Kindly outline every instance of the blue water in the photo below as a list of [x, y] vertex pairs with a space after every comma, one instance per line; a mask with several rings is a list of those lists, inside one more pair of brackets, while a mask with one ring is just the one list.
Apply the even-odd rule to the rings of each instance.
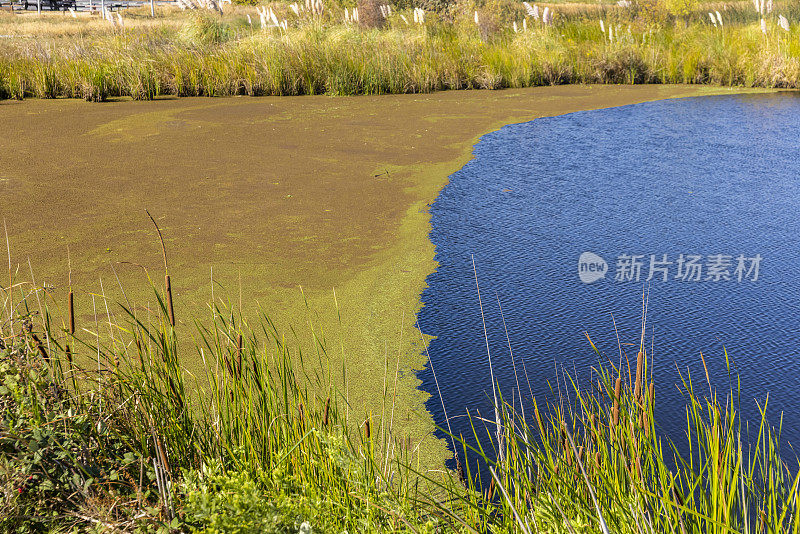
[[[664, 101], [541, 119], [507, 127], [483, 137], [474, 149], [474, 159], [454, 175], [432, 207], [432, 238], [439, 267], [428, 279], [419, 320], [423, 333], [435, 336], [430, 352], [454, 434], [471, 435], [464, 413], [491, 414], [492, 385], [472, 260], [474, 255], [495, 377], [506, 400], [520, 399], [498, 302], [502, 308], [519, 374], [524, 363], [536, 400], [556, 398], [557, 376], [566, 371], [586, 386], [598, 359], [583, 333], [589, 334], [607, 362], [620, 363], [617, 330], [624, 350], [634, 363], [641, 329], [643, 291], [648, 295], [646, 344], [652, 347], [658, 430], [680, 442], [686, 428], [683, 398], [676, 387], [689, 370], [699, 390], [708, 391], [700, 351], [705, 356], [713, 388], [726, 392], [729, 380], [723, 348], [727, 349], [734, 371], [742, 377], [742, 408], [745, 419], [759, 421], [758, 405], [769, 393], [769, 414], [775, 424], [783, 412], [783, 442], [791, 445], [800, 439], [800, 181], [800, 96], [786, 93], [774, 95], [709, 97]], [[587, 284], [580, 280], [578, 260], [583, 252], [592, 252], [607, 262], [606, 276]], [[442, 427], [445, 420], [429, 364], [420, 374], [423, 389], [433, 394], [427, 406]], [[623, 256], [642, 255], [640, 277], [619, 266]], [[647, 283], [652, 256], [660, 262], [666, 253], [667, 281], [658, 269]], [[690, 254], [701, 267], [700, 278], [686, 267]], [[677, 279], [680, 254], [690, 278]], [[523, 401], [531, 401], [527, 381], [520, 377]]]

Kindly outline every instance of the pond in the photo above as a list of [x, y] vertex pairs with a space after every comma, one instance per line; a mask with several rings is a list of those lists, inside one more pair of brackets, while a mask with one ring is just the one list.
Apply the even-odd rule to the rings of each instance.
[[[658, 431], [680, 443], [686, 439], [685, 399], [676, 386], [690, 374], [698, 391], [708, 391], [701, 353], [705, 358], [712, 387], [723, 393], [741, 376], [741, 410], [755, 437], [760, 409], [769, 394], [770, 421], [778, 424], [783, 413], [783, 443], [795, 443], [800, 435], [800, 298], [800, 135], [800, 95], [788, 93], [765, 95], [688, 98], [576, 113], [509, 126], [483, 137], [474, 149], [474, 159], [454, 175], [432, 207], [432, 240], [437, 248], [438, 270], [429, 276], [419, 320], [423, 333], [436, 336], [429, 349], [454, 434], [471, 435], [465, 411], [490, 415], [492, 382], [475, 274], [479, 283], [493, 374], [507, 402], [553, 399], [571, 387], [564, 382], [564, 372], [586, 386], [597, 363], [619, 365], [621, 351], [634, 367], [641, 330], [643, 296], [647, 304], [645, 345], [651, 351]], [[445, 420], [430, 365], [420, 373], [422, 388], [433, 395], [426, 405], [440, 426]], [[594, 352], [585, 334], [598, 346], [601, 358]]]

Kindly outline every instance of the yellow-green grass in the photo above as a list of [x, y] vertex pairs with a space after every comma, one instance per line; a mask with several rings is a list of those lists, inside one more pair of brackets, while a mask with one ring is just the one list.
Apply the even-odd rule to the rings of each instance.
[[[695, 83], [755, 87], [798, 87], [800, 83], [800, 44], [797, 21], [800, 11], [792, 4], [777, 1], [774, 11], [762, 18], [748, 3], [702, 5], [683, 15], [672, 14], [662, 2], [642, 2], [627, 10], [613, 6], [552, 5], [553, 23], [549, 26], [528, 16], [520, 2], [494, 0], [477, 4], [462, 1], [450, 5], [446, 11], [427, 13], [425, 25], [406, 25], [400, 16], [410, 20], [412, 13], [397, 11], [378, 29], [343, 23], [344, 8], [330, 5], [324, 16], [294, 15], [285, 4], [274, 4], [277, 20], [286, 20], [286, 29], [261, 28], [254, 8], [237, 7], [220, 16], [209, 12], [186, 14], [165, 10], [156, 18], [126, 11], [124, 28], [86, 16], [74, 19], [67, 16], [6, 15], [0, 18], [0, 98], [67, 97], [103, 100], [117, 96], [150, 99], [163, 95], [189, 96], [414, 93], [447, 89], [500, 88], [577, 83]], [[724, 24], [711, 23], [708, 10], [720, 11]], [[788, 16], [788, 32], [780, 27], [778, 15]]]
[[[400, 370], [395, 418], [415, 444], [422, 443], [426, 465], [439, 467], [446, 452], [442, 443], [430, 437], [433, 424], [414, 372], [425, 364], [414, 322], [426, 276], [436, 268], [427, 210], [450, 175], [470, 159], [471, 147], [480, 135], [506, 124], [544, 116], [674, 97], [739, 93], [728, 89], [697, 86], [568, 86], [504, 91], [447, 92], [421, 96], [184, 99], [94, 104], [72, 100], [33, 100], [0, 102], [4, 135], [0, 136], [0, 215], [7, 222], [13, 268], [28, 277], [30, 261], [37, 285], [51, 286], [56, 302], [66, 303], [70, 256], [79, 330], [95, 331], [94, 310], [105, 317], [105, 302], [98, 295], [104, 290], [111, 304], [129, 299], [139, 310], [156, 305], [145, 281], [143, 266], [157, 285], [163, 284], [163, 266], [157, 237], [144, 209], [156, 216], [165, 237], [180, 337], [192, 335], [195, 320], [208, 321], [213, 269], [214, 295], [238, 306], [242, 295], [244, 317], [253, 318], [261, 307], [276, 323], [290, 347], [314, 352], [308, 324], [324, 331], [338, 381], [343, 365], [348, 371], [348, 396], [359, 411], [378, 411], [386, 375], [393, 384], [396, 368]], [[184, 349], [181, 360], [194, 371], [200, 358], [194, 349]], [[117, 275], [127, 294], [120, 293]]]

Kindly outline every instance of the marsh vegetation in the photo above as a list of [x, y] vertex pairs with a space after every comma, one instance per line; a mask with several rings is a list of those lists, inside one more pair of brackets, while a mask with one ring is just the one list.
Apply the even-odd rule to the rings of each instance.
[[358, 5], [320, 4], [319, 8], [281, 2], [258, 7], [225, 5], [223, 13], [206, 9], [179, 11], [163, 7], [156, 18], [149, 18], [149, 11], [127, 11], [119, 24], [92, 17], [4, 15], [0, 20], [3, 45], [0, 49], [0, 98], [81, 98], [97, 100], [123, 96], [146, 100], [166, 95], [189, 96], [416, 93], [455, 89], [493, 89], [577, 83], [618, 83], [707, 84], [754, 87], [797, 87], [800, 80], [800, 13], [792, 3], [739, 2], [708, 4], [647, 0], [617, 4], [527, 4], [505, 0], [391, 6], [363, 0]]

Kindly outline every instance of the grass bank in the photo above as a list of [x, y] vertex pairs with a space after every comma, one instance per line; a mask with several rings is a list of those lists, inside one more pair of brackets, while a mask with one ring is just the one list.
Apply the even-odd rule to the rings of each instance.
[[[660, 1], [636, 1], [629, 6], [542, 4], [538, 17], [531, 16], [521, 3], [502, 0], [451, 3], [426, 12], [424, 22], [414, 24], [411, 9], [395, 9], [390, 15], [368, 14], [378, 3], [361, 1], [361, 23], [345, 22], [345, 7], [333, 4], [318, 16], [302, 10], [296, 16], [286, 3], [271, 4], [277, 26], [271, 21], [262, 29], [255, 8], [235, 7], [225, 14], [164, 12], [154, 20], [141, 13], [126, 13], [124, 26], [86, 17], [75, 19], [58, 15], [37, 20], [31, 15], [4, 15], [0, 20], [3, 45], [0, 49], [0, 98], [46, 98], [69, 97], [99, 100], [122, 96], [148, 100], [164, 95], [193, 96], [422, 93], [450, 89], [491, 89], [583, 83], [616, 83], [707, 84], [733, 86], [797, 88], [800, 83], [800, 12], [792, 2], [769, 2], [771, 12], [758, 13], [748, 1], [721, 5], [686, 2], [678, 16]], [[545, 8], [551, 22], [542, 22]]]
[[[170, 318], [170, 292], [154, 291], [155, 308], [146, 314], [115, 306], [97, 316], [94, 329], [75, 330], [69, 304], [63, 317], [51, 316], [52, 296], [45, 289], [18, 279], [11, 288], [3, 287], [5, 317], [0, 332], [0, 528], [18, 532], [298, 532], [590, 532], [653, 533], [800, 532], [798, 463], [781, 460], [780, 431], [768, 425], [765, 412], [752, 443], [738, 414], [739, 390], [710, 383], [694, 384], [688, 375], [679, 386], [686, 398], [688, 453], [681, 454], [668, 436], [658, 435], [658, 404], [647, 353], [640, 344], [636, 361], [619, 368], [600, 359], [584, 389], [578, 376], [564, 377], [574, 388], [552, 404], [517, 398], [512, 407], [500, 397], [493, 417], [472, 419], [476, 435], [453, 441], [458, 459], [466, 459], [470, 443], [484, 442], [457, 471], [422, 472], [417, 448], [402, 436], [402, 423], [395, 419], [391, 374], [385, 375], [382, 407], [362, 417], [346, 393], [347, 386], [297, 360], [267, 317], [247, 324], [233, 310], [214, 306], [214, 322], [199, 326], [190, 348], [201, 354], [203, 381], [180, 366], [181, 343]], [[323, 342], [307, 358], [328, 369]], [[476, 478], [469, 468], [488, 470], [488, 478]], [[110, 342], [103, 343], [100, 328], [108, 330]]]
[[[48, 287], [62, 307], [68, 287], [73, 287], [79, 329], [93, 325], [93, 296], [104, 295], [112, 302], [128, 301], [139, 311], [155, 305], [146, 285], [145, 270], [156, 280], [163, 268], [160, 248], [145, 208], [158, 219], [167, 245], [179, 335], [190, 337], [196, 319], [210, 319], [209, 300], [241, 309], [242, 316], [254, 321], [264, 309], [293, 349], [314, 353], [315, 341], [306, 333], [311, 325], [326, 335], [337, 380], [344, 364], [350, 365], [349, 394], [356, 405], [378, 411], [385, 367], [399, 370], [395, 415], [409, 438], [421, 447], [424, 467], [438, 469], [447, 453], [442, 442], [432, 438], [433, 421], [424, 407], [428, 394], [419, 391], [415, 373], [425, 365], [414, 321], [427, 275], [436, 268], [427, 210], [450, 174], [464, 166], [478, 137], [505, 124], [551, 115], [673, 97], [740, 93], [722, 88], [687, 86], [567, 86], [493, 92], [481, 91], [351, 98], [295, 97], [252, 99], [189, 99], [115, 103], [101, 106], [74, 100], [6, 101], [0, 105], [6, 135], [0, 136], [0, 194], [11, 245], [11, 260], [14, 272], [35, 272], [37, 284]], [[194, 350], [184, 350], [181, 364], [200, 375], [201, 358]]]

